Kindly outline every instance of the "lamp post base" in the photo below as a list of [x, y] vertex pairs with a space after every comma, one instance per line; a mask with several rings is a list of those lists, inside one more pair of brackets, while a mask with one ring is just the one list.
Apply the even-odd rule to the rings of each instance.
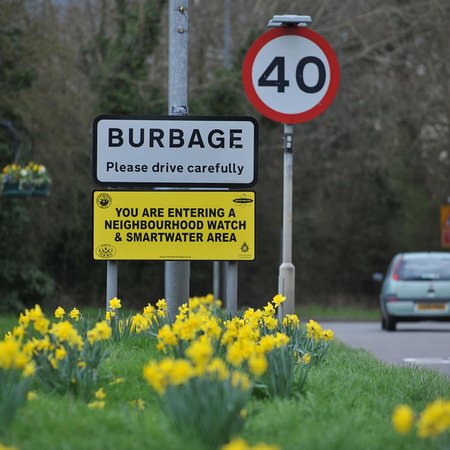
[[278, 312], [278, 317], [280, 321], [287, 314], [295, 314], [295, 266], [291, 263], [285, 262], [280, 265], [279, 271], [278, 288], [278, 293], [279, 293], [286, 297], [285, 302], [280, 305]]

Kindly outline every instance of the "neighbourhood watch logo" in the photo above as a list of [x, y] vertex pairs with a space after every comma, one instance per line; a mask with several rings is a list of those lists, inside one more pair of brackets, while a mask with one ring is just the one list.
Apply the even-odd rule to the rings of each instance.
[[112, 197], [107, 193], [101, 193], [97, 196], [96, 200], [96, 204], [101, 208], [105, 209], [112, 205]]
[[116, 248], [112, 245], [108, 244], [101, 244], [103, 245], [99, 245], [96, 249], [96, 254], [101, 258], [107, 259], [111, 258], [115, 255], [116, 251]]

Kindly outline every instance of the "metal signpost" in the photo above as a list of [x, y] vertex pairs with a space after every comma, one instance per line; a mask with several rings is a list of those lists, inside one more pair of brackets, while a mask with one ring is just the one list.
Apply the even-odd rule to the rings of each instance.
[[[168, 35], [169, 43], [168, 98], [168, 114], [176, 116], [186, 116], [188, 113], [188, 36], [189, 0], [169, 0], [169, 37]], [[190, 267], [190, 263], [182, 261], [167, 261], [165, 264], [165, 298], [168, 304], [168, 308], [169, 316], [174, 320], [175, 316], [178, 312], [178, 307], [189, 300]]]
[[310, 16], [281, 15], [273, 17], [268, 26], [272, 28], [257, 39], [250, 47], [244, 60], [242, 75], [245, 92], [253, 105], [261, 114], [273, 120], [284, 124], [283, 141], [284, 165], [283, 192], [283, 233], [282, 262], [279, 269], [279, 280], [278, 291], [287, 298], [279, 310], [280, 317], [295, 312], [295, 268], [292, 261], [292, 210], [293, 164], [293, 124], [309, 121], [323, 112], [331, 103], [335, 96], [339, 83], [339, 67], [336, 55], [325, 39], [307, 28], [312, 21]]

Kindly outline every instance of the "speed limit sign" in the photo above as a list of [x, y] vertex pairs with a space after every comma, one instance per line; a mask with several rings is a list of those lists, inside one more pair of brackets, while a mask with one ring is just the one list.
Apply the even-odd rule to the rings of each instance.
[[339, 83], [339, 66], [336, 55], [331, 47], [323, 37], [307, 28], [287, 27], [279, 27], [268, 31], [258, 38], [250, 47], [244, 60], [242, 75], [245, 92], [253, 106], [263, 115], [275, 121], [288, 124], [294, 124], [308, 121], [319, 115], [330, 105], [336, 94]]

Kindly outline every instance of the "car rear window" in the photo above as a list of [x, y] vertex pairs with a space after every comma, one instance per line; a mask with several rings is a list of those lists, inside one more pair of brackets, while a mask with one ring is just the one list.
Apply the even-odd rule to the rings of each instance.
[[450, 259], [413, 259], [407, 260], [403, 259], [397, 271], [398, 280], [408, 281], [419, 280], [450, 280]]

